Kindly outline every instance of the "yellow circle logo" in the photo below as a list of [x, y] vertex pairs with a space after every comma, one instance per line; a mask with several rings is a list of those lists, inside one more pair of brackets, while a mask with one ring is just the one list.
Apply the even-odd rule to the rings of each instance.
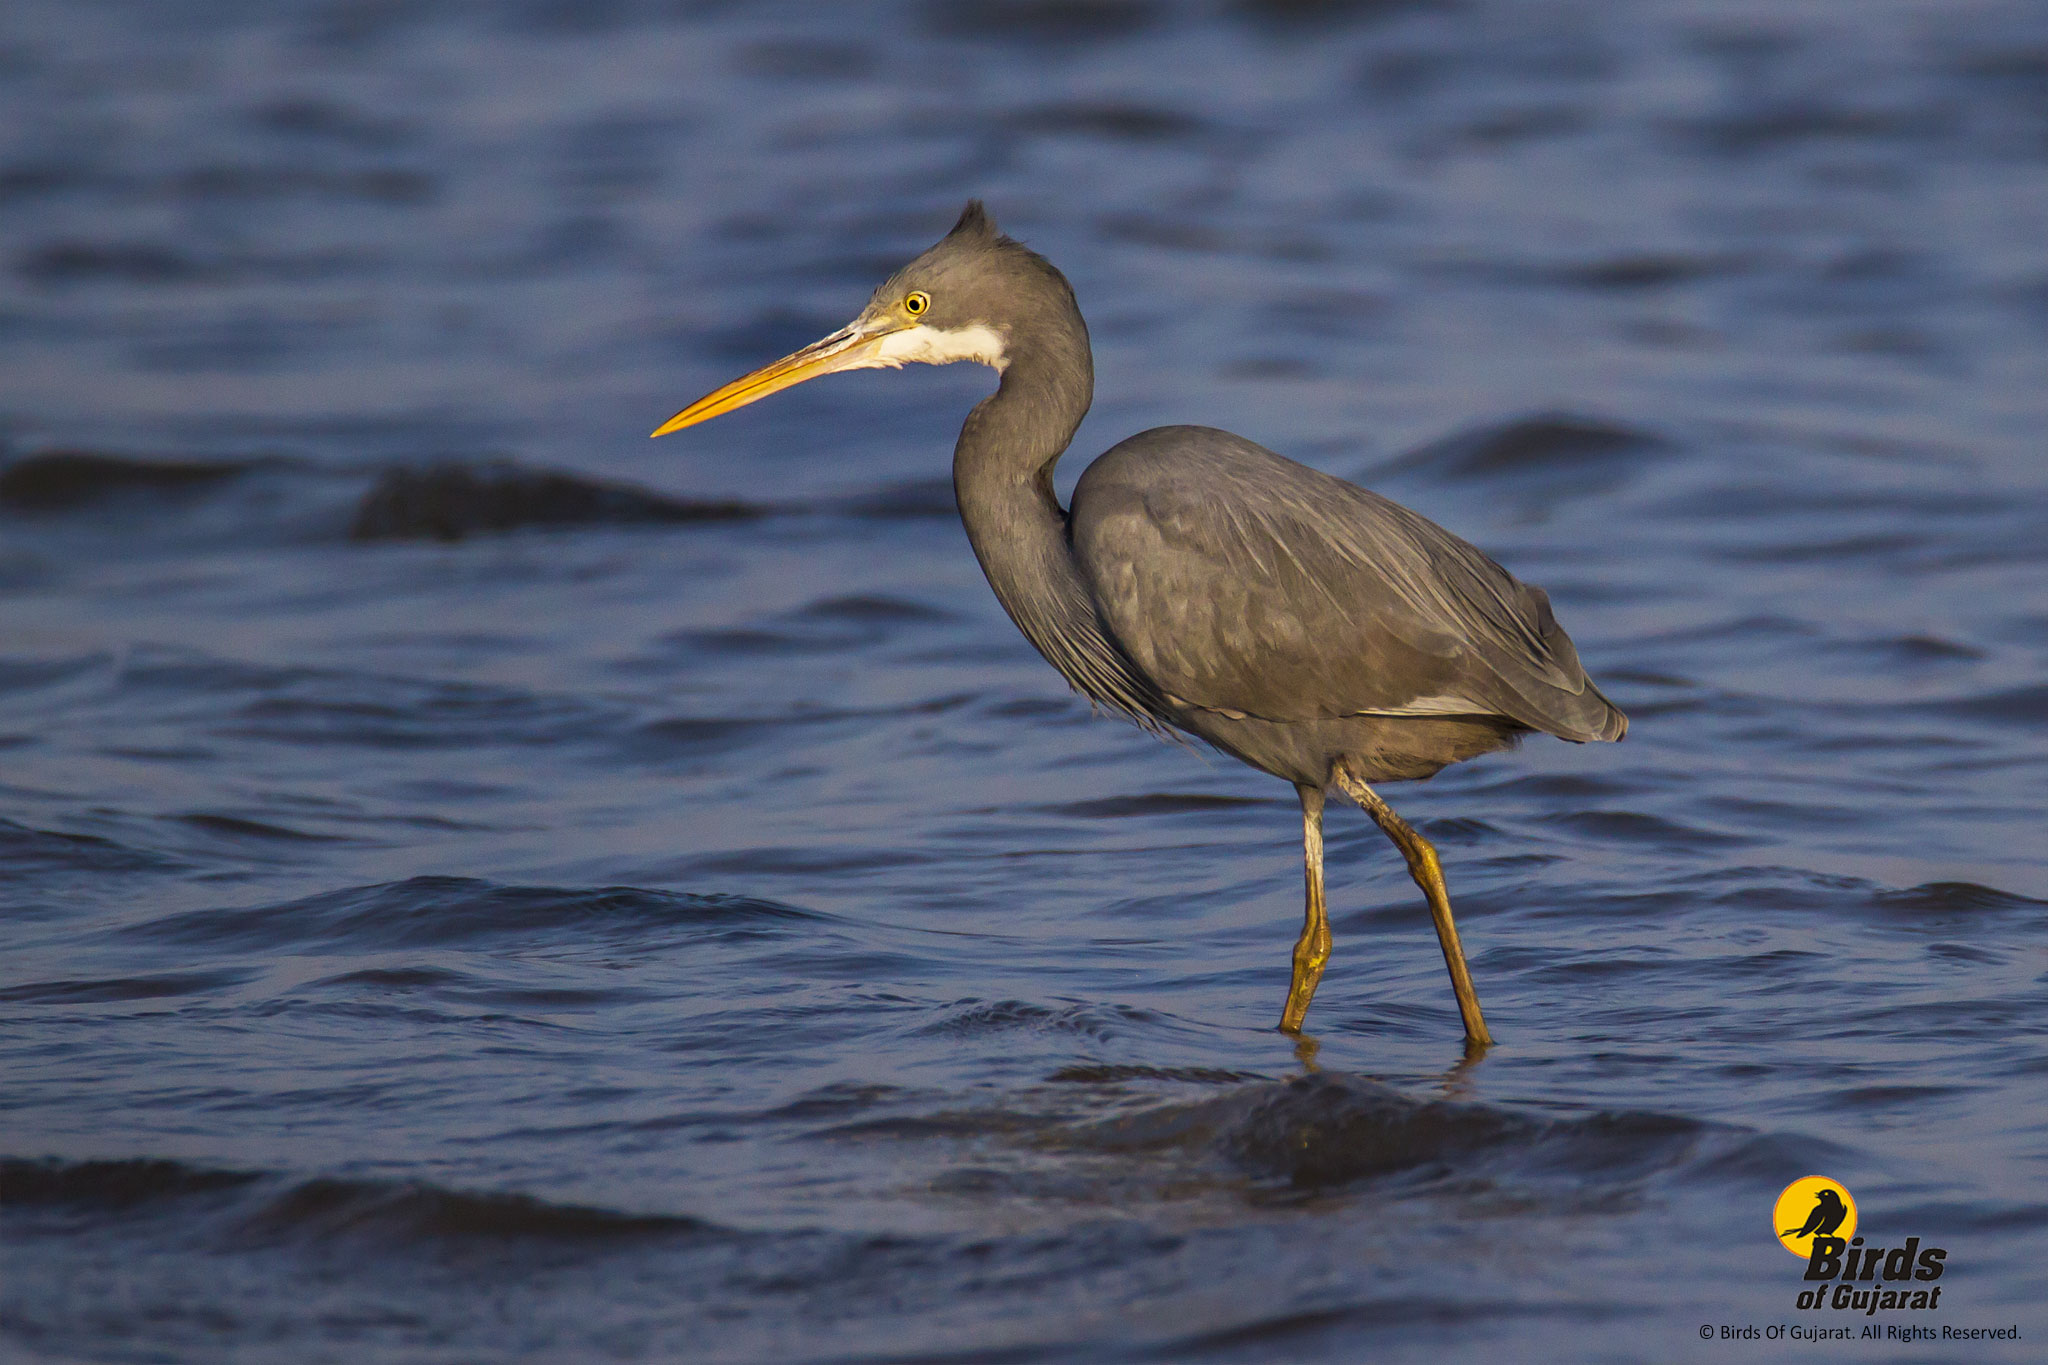
[[1820, 1176], [1807, 1176], [1793, 1182], [1780, 1194], [1774, 1206], [1772, 1230], [1788, 1251], [1803, 1261], [1809, 1259], [1813, 1240], [1823, 1236], [1840, 1238], [1846, 1243], [1854, 1234], [1857, 1224], [1856, 1203], [1845, 1187], [1836, 1181]]

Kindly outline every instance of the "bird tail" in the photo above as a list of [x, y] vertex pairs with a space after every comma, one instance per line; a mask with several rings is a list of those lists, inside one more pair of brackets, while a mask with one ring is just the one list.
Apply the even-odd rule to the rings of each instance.
[[1588, 678], [1582, 692], [1572, 697], [1569, 713], [1559, 706], [1535, 721], [1527, 716], [1515, 717], [1523, 723], [1574, 743], [1620, 741], [1626, 734], [1630, 725], [1627, 718]]
[[1605, 707], [1606, 715], [1595, 727], [1594, 738], [1601, 741], [1614, 742], [1625, 738], [1629, 727], [1629, 721], [1625, 714], [1589, 683], [1588, 689]]

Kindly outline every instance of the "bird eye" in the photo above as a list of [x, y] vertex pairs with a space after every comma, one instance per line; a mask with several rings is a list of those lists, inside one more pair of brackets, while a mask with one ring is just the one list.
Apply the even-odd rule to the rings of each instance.
[[923, 314], [928, 308], [931, 302], [930, 296], [922, 291], [914, 291], [906, 296], [903, 302], [903, 307], [908, 314], [915, 316]]

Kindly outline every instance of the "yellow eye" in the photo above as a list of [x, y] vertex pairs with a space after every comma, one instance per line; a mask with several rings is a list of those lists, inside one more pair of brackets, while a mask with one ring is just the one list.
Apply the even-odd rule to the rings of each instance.
[[922, 314], [929, 308], [931, 301], [930, 296], [922, 291], [914, 291], [906, 296], [903, 302], [903, 308], [910, 316], [917, 316]]

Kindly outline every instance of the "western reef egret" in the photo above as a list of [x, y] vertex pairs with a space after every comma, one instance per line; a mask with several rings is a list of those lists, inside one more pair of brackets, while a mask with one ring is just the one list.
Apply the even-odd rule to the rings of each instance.
[[1092, 402], [1093, 368], [1088, 332], [1067, 279], [1045, 259], [1001, 233], [979, 202], [970, 202], [949, 235], [890, 277], [850, 325], [691, 404], [652, 433], [659, 438], [821, 375], [855, 369], [975, 361], [999, 372], [999, 388], [968, 414], [954, 451], [954, 493], [970, 541], [996, 597], [1032, 645], [1090, 701], [1159, 733], [1184, 732], [1297, 787], [1304, 823], [1307, 906], [1280, 1028], [1298, 1034], [1331, 950], [1322, 867], [1322, 813], [1331, 788], [1358, 802], [1402, 853], [1431, 910], [1472, 1053], [1491, 1043], [1471, 981], [1435, 849], [1383, 801], [1370, 784], [1430, 777], [1446, 765], [1510, 746], [1533, 730], [1576, 742], [1620, 740], [1628, 722], [1591, 682], [1542, 590], [1520, 582], [1474, 547], [1394, 502], [1223, 431], [1194, 425], [1153, 428], [1113, 446], [1083, 472], [1067, 509], [1056, 500], [1052, 472]]

